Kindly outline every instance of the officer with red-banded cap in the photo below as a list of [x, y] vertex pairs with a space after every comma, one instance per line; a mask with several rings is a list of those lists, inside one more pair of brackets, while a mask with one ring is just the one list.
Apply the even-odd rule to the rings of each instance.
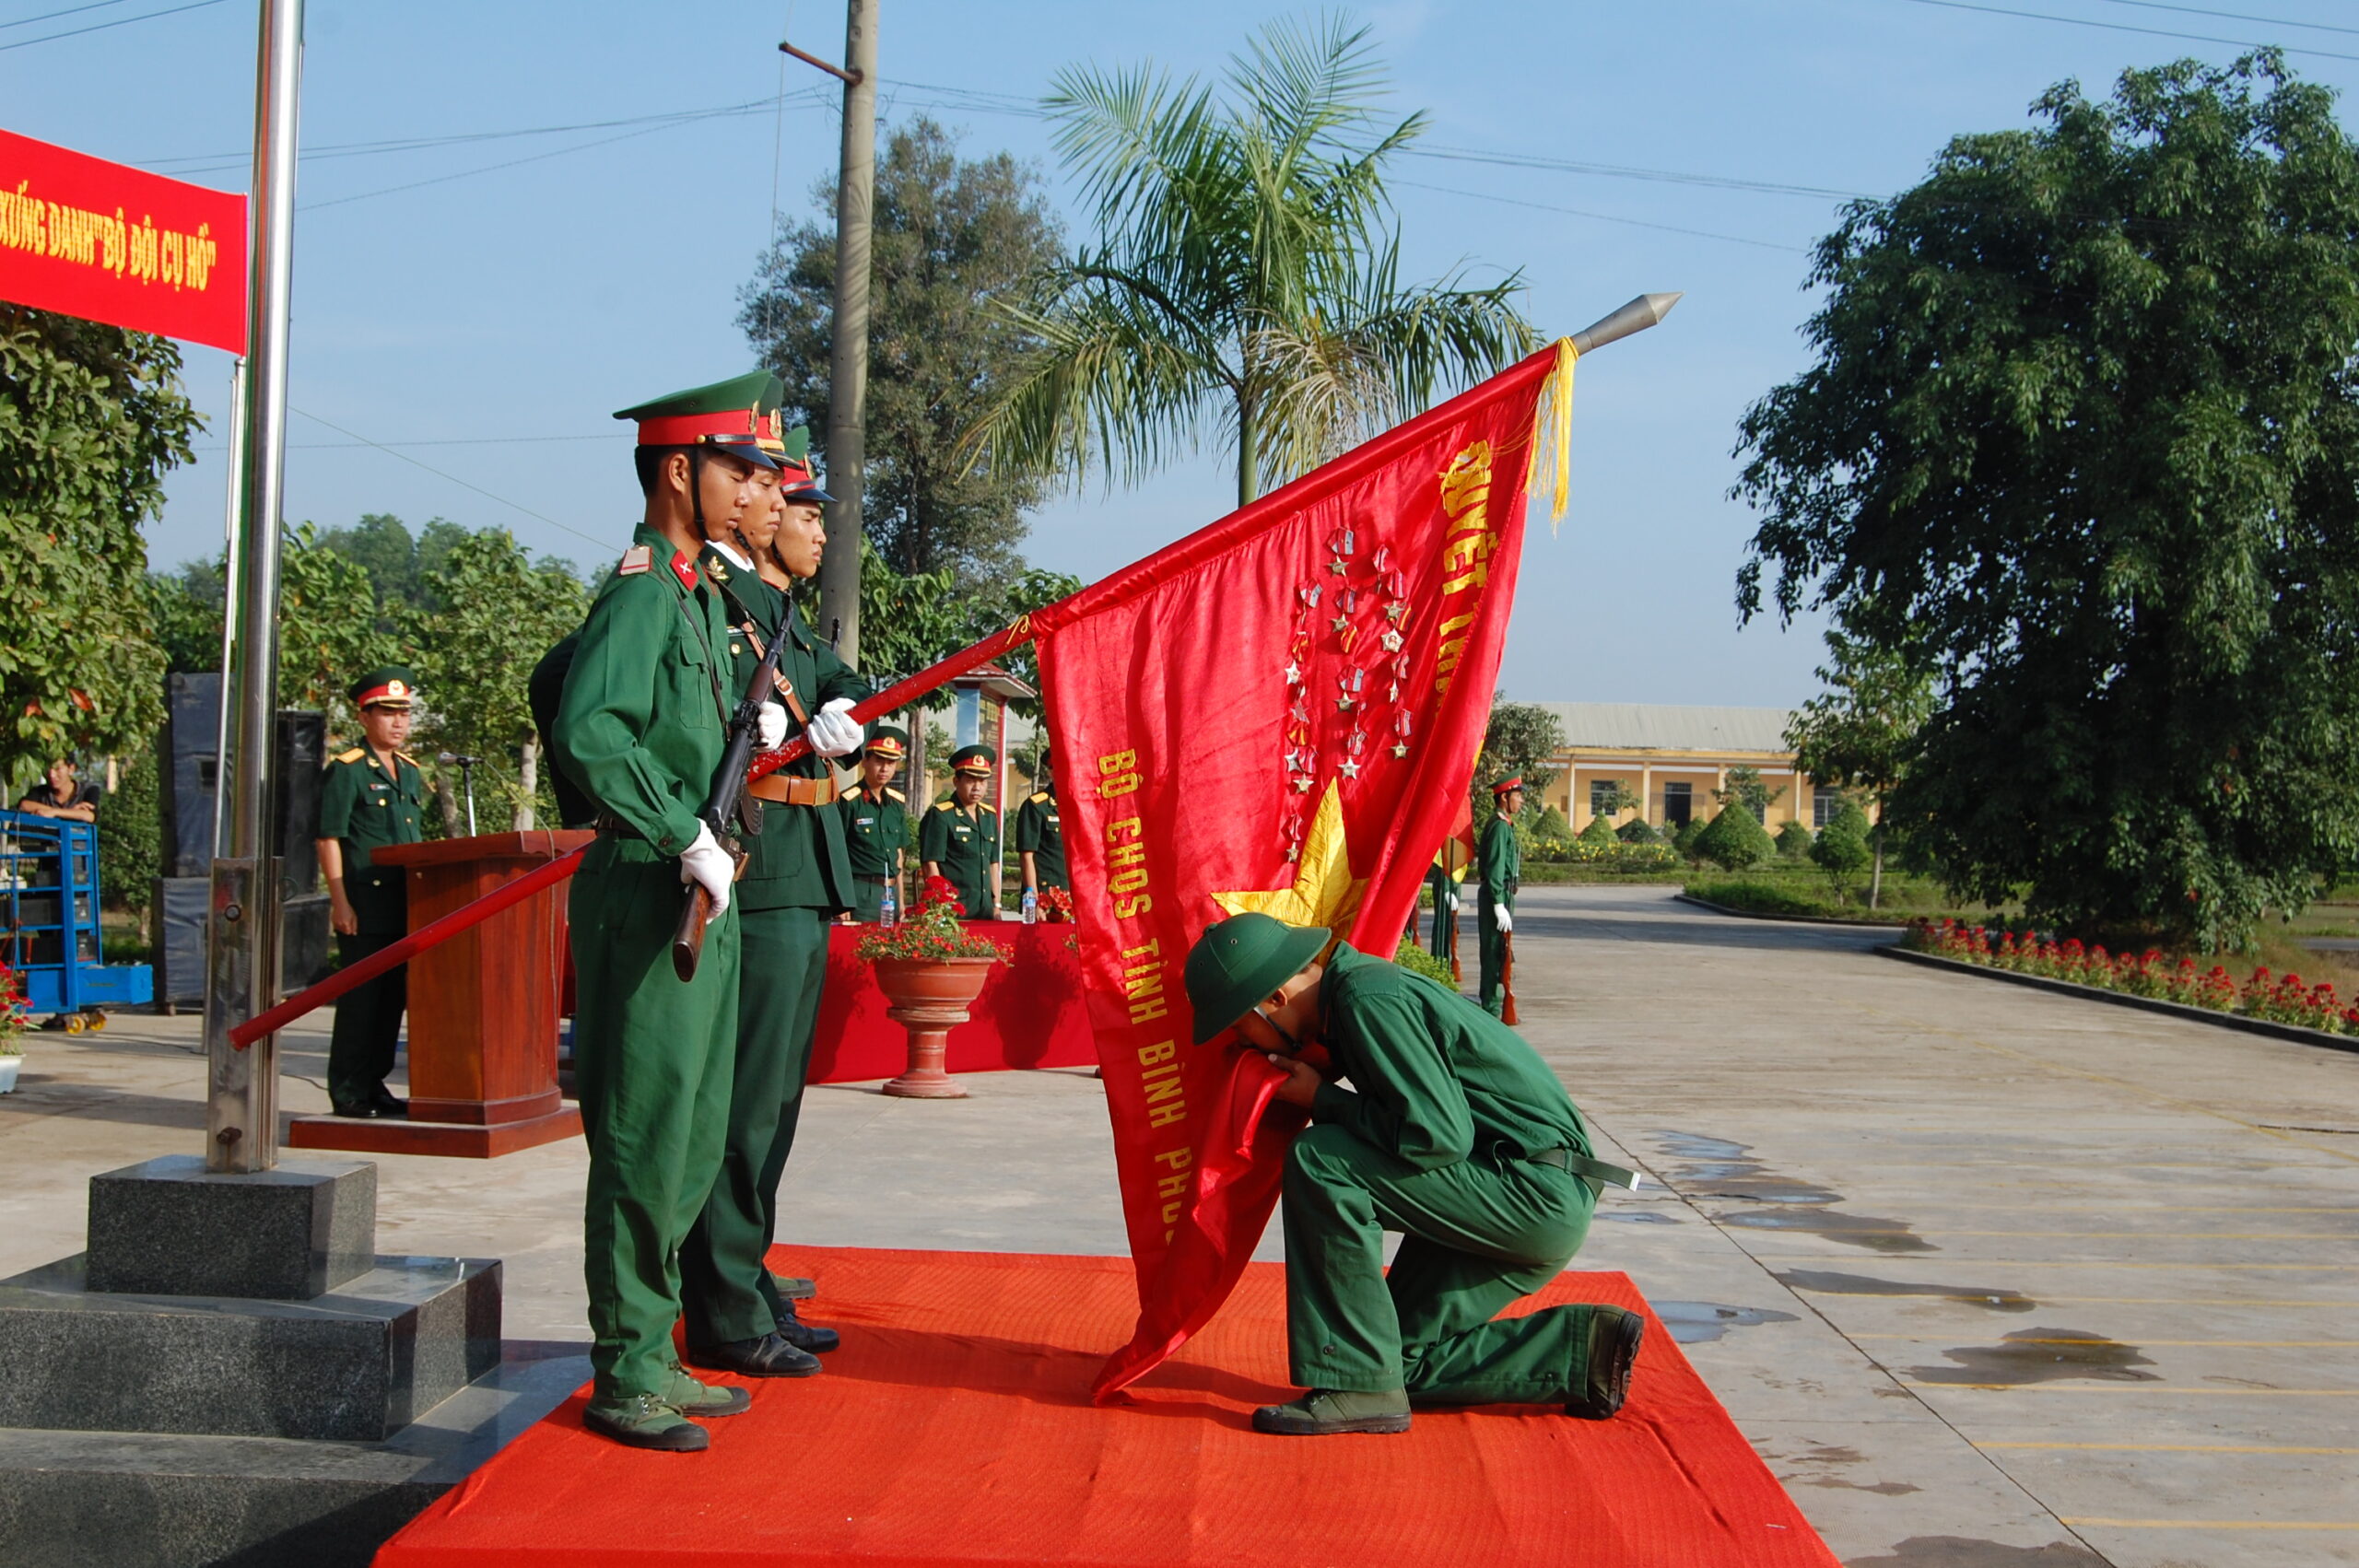
[[997, 919], [1002, 827], [997, 812], [982, 800], [997, 762], [996, 752], [989, 745], [971, 744], [954, 751], [950, 760], [953, 781], [953, 794], [933, 805], [921, 820], [920, 853], [926, 877], [941, 876], [952, 883], [968, 919]]
[[1477, 847], [1477, 867], [1480, 882], [1479, 915], [1480, 1001], [1495, 1017], [1504, 1013], [1505, 937], [1512, 931], [1512, 908], [1520, 880], [1520, 856], [1516, 820], [1523, 805], [1523, 780], [1519, 775], [1499, 779], [1491, 786], [1496, 813], [1484, 829]]
[[[698, 1420], [738, 1413], [751, 1403], [744, 1388], [706, 1385], [679, 1367], [671, 1334], [682, 1310], [677, 1255], [720, 1171], [735, 1053], [741, 939], [733, 860], [698, 813], [711, 787], [735, 701], [723, 599], [696, 564], [707, 539], [734, 531], [748, 508], [769, 504], [760, 481], [776, 482], [778, 463], [759, 445], [778, 383], [764, 370], [621, 411], [637, 423], [643, 518], [576, 638], [550, 727], [553, 762], [595, 809], [597, 835], [570, 886], [570, 939], [577, 982], [575, 1070], [589, 1158], [584, 1256], [594, 1386], [583, 1417], [590, 1431], [634, 1447], [688, 1452], [709, 1445]], [[687, 896], [684, 883], [703, 887], [715, 908], [694, 978], [678, 979], [668, 949]], [[783, 706], [764, 706], [758, 739], [766, 748], [781, 743], [788, 725]]]

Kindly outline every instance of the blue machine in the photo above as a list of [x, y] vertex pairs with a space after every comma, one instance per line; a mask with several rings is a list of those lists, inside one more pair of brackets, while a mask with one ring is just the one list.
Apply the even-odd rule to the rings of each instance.
[[148, 965], [107, 965], [100, 923], [100, 877], [97, 828], [91, 824], [0, 810], [0, 915], [5, 915], [5, 929], [0, 929], [0, 958], [18, 973], [31, 1014], [52, 1014], [68, 1033], [104, 1026], [105, 1006], [144, 1003], [153, 999], [153, 973]]

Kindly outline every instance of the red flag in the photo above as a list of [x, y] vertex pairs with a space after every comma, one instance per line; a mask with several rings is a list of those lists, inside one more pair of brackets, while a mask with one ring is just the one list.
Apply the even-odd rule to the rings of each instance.
[[1230, 1292], [1267, 1222], [1299, 1110], [1270, 1103], [1279, 1074], [1231, 1037], [1194, 1048], [1181, 969], [1194, 936], [1225, 912], [1259, 907], [1298, 924], [1326, 925], [1389, 958], [1438, 848], [1465, 808], [1470, 773], [1484, 735], [1516, 580], [1539, 397], [1553, 369], [1569, 395], [1570, 346], [1560, 344], [1032, 619], [1057, 753], [1088, 1005], [1100, 1055], [1143, 1310], [1136, 1336], [1098, 1376], [1101, 1399], [1152, 1368], [1204, 1323]]

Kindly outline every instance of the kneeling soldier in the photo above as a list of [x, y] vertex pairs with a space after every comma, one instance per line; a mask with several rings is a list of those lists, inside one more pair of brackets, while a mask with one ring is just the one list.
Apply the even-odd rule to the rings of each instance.
[[875, 923], [880, 918], [883, 895], [888, 885], [893, 888], [897, 905], [907, 905], [900, 882], [903, 857], [908, 844], [908, 814], [905, 795], [891, 784], [905, 754], [906, 734], [898, 729], [880, 726], [863, 750], [861, 783], [846, 792], [840, 803], [854, 883], [851, 918], [862, 923]]
[[[1640, 1316], [1611, 1305], [1562, 1305], [1501, 1322], [1496, 1313], [1553, 1280], [1583, 1241], [1601, 1182], [1633, 1183], [1632, 1174], [1593, 1159], [1583, 1120], [1552, 1071], [1520, 1036], [1468, 1000], [1342, 942], [1320, 963], [1332, 933], [1246, 912], [1208, 927], [1190, 953], [1184, 973], [1200, 1046], [1230, 1027], [1291, 1075], [1276, 1094], [1312, 1113], [1288, 1151], [1283, 1195], [1291, 1375], [1306, 1397], [1256, 1411], [1254, 1428], [1280, 1435], [1405, 1432], [1412, 1404], [1558, 1403], [1574, 1418], [1605, 1420], [1623, 1405], [1644, 1326]], [[1336, 1083], [1301, 1057], [1312, 1045], [1324, 1046]], [[1382, 1261], [1385, 1231], [1404, 1236], [1389, 1276]]]

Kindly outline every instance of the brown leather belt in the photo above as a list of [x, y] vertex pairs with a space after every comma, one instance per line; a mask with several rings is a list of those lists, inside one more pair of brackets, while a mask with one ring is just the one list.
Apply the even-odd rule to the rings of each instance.
[[746, 793], [766, 802], [802, 806], [823, 806], [831, 804], [839, 799], [840, 791], [833, 777], [813, 778], [771, 773], [745, 786]]

